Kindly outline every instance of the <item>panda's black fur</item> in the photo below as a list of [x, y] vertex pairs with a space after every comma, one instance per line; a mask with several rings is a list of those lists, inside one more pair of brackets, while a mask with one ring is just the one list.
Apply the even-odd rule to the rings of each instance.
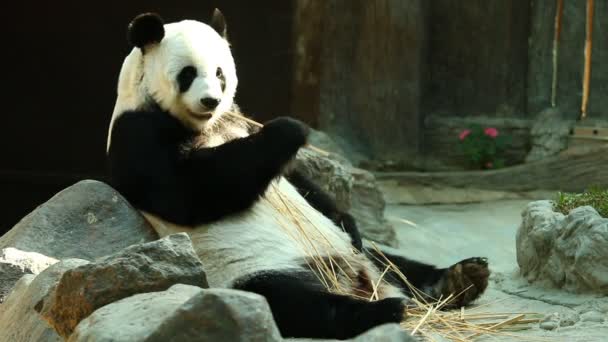
[[[203, 104], [210, 112], [188, 118], [188, 112], [177, 114], [167, 107], [167, 98], [145, 87], [145, 58], [152, 58], [165, 34], [162, 21], [157, 15], [147, 14], [137, 17], [129, 26], [129, 40], [136, 47], [124, 63], [119, 94], [108, 139], [108, 156], [111, 184], [151, 221], [159, 233], [168, 234], [179, 229], [191, 233], [196, 250], [207, 269], [211, 285], [224, 286], [260, 294], [266, 298], [282, 335], [288, 337], [351, 338], [379, 324], [402, 321], [409, 291], [399, 278], [389, 272], [387, 278], [391, 284], [382, 285], [379, 290], [380, 300], [370, 301], [328, 292], [317, 276], [306, 267], [306, 260], [290, 248], [290, 242], [279, 236], [268, 237], [262, 234], [281, 235], [274, 230], [264, 230], [265, 214], [271, 207], [265, 204], [274, 191], [283, 191], [319, 222], [341, 250], [343, 261], [357, 263], [356, 269], [352, 271], [352, 291], [369, 295], [383, 265], [382, 258], [376, 251], [364, 248], [354, 219], [347, 213], [339, 211], [331, 198], [314, 183], [296, 170], [286, 168], [299, 149], [306, 145], [309, 129], [297, 120], [281, 117], [266, 123], [263, 128], [253, 128], [236, 118], [224, 115], [209, 129], [196, 129], [199, 118], [222, 115], [214, 107], [232, 99], [233, 93], [217, 100], [213, 107]], [[489, 273], [486, 261], [480, 258], [466, 259], [445, 270], [404, 258], [385, 248], [383, 254], [399, 267], [413, 285], [434, 297], [472, 288], [455, 301], [455, 305], [464, 305], [474, 300], [485, 290]], [[234, 92], [235, 82], [228, 64], [224, 81], [217, 72], [214, 88], [220, 87], [223, 93]], [[210, 26], [222, 37], [226, 37], [226, 26], [222, 14], [216, 11]], [[193, 91], [190, 85], [181, 85], [176, 71], [174, 81], [180, 93]], [[269, 256], [251, 263], [248, 259], [259, 255], [277, 256], [277, 266]], [[283, 252], [294, 253], [295, 259], [283, 258]], [[229, 111], [239, 112], [235, 104], [231, 104]], [[217, 69], [203, 63], [212, 72]], [[205, 100], [209, 94], [200, 94]], [[247, 256], [234, 255], [248, 252]]]

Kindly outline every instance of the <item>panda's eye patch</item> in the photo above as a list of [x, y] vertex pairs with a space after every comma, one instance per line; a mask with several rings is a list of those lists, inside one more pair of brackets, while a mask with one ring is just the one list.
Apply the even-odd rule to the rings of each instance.
[[220, 81], [220, 83], [222, 91], [225, 91], [226, 83], [226, 81], [222, 70], [219, 66], [216, 70], [216, 76]]
[[177, 77], [177, 81], [179, 88], [180, 92], [186, 92], [190, 87], [197, 75], [197, 69], [193, 66], [185, 66], [179, 73]]

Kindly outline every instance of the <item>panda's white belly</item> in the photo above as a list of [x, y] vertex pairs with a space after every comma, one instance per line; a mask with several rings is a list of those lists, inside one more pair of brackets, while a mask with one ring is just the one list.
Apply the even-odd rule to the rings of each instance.
[[210, 286], [215, 287], [230, 287], [237, 278], [260, 271], [271, 270], [300, 270], [307, 267], [303, 262], [310, 254], [317, 255], [338, 254], [345, 256], [353, 254], [350, 237], [330, 220], [310, 206], [291, 184], [282, 178], [273, 183], [264, 197], [249, 210], [214, 223], [193, 227], [179, 226], [165, 222], [154, 216], [144, 213], [161, 237], [179, 232], [186, 232], [190, 235], [196, 252], [204, 265]]

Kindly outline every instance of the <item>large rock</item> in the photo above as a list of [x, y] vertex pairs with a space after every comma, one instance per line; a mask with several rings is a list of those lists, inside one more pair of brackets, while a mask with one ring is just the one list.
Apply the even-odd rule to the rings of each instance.
[[185, 303], [160, 325], [152, 335], [150, 341], [173, 341], [177, 342], [200, 341], [242, 341], [261, 342], [282, 341], [281, 337], [266, 299], [258, 294], [228, 289], [213, 289], [209, 290], [202, 290]]
[[33, 308], [42, 298], [59, 280], [66, 270], [88, 263], [84, 260], [74, 259], [67, 259], [50, 266], [38, 275], [27, 274], [20, 279], [6, 299], [4, 303], [0, 305], [0, 341], [13, 342], [22, 342], [41, 341], [50, 342], [63, 340], [37, 313]]
[[396, 241], [394, 228], [384, 217], [385, 201], [373, 175], [369, 172], [354, 167], [344, 158], [333, 154], [326, 156], [308, 149], [302, 149], [298, 154], [294, 166], [312, 179], [335, 199], [339, 209], [350, 213], [356, 220], [362, 237], [388, 245], [396, 246]]
[[13, 247], [24, 251], [37, 252], [56, 259], [75, 258], [89, 260], [116, 252], [130, 245], [155, 240], [157, 235], [144, 218], [116, 191], [106, 184], [96, 181], [87, 180], [78, 183], [60, 192], [24, 218], [0, 239], [0, 248]]
[[174, 311], [193, 296], [202, 290], [198, 287], [189, 285], [177, 284], [164, 291], [138, 294], [114, 302], [98, 309], [79, 323], [74, 332], [70, 337], [68, 341], [149, 341], [149, 337], [162, 322], [172, 315]]
[[548, 108], [540, 113], [537, 117], [531, 129], [531, 141], [532, 147], [525, 160], [527, 162], [531, 162], [555, 155], [568, 147], [568, 138], [570, 131], [574, 124], [574, 120], [565, 120], [560, 112], [557, 108]]
[[550, 201], [538, 201], [530, 203], [522, 213], [523, 220], [517, 232], [517, 260], [522, 274], [528, 281], [564, 289], [573, 292], [590, 292], [604, 294], [608, 294], [608, 227], [608, 218], [603, 218], [591, 206], [584, 206], [573, 209], [567, 216], [553, 210], [554, 203]]
[[388, 324], [384, 324], [371, 329], [351, 339], [346, 340], [326, 339], [295, 338], [286, 339], [286, 341], [295, 342], [337, 342], [342, 341], [365, 342], [417, 342], [421, 340], [416, 337], [412, 336], [398, 324], [394, 323], [390, 323]]
[[391, 324], [385, 324], [374, 328], [360, 335], [353, 339], [354, 342], [414, 342], [419, 340], [417, 338], [413, 337], [409, 334], [398, 324], [393, 323]]
[[90, 263], [66, 271], [54, 290], [37, 306], [43, 318], [63, 337], [69, 337], [78, 323], [100, 307], [135, 294], [165, 290], [172, 285], [180, 283], [204, 287], [208, 287], [205, 273], [202, 264], [194, 252], [190, 239], [186, 233], [178, 233], [156, 241], [129, 247], [115, 254], [104, 257]]
[[70, 342], [99, 341], [167, 342], [172, 341], [186, 342], [191, 341], [280, 341], [281, 339], [266, 300], [259, 295], [235, 290], [221, 289], [203, 289], [193, 286], [177, 284], [162, 292], [140, 294], [129, 297], [100, 308], [79, 324], [69, 340]]
[[24, 252], [14, 248], [7, 248], [0, 250], [0, 305], [4, 300], [4, 299], [17, 281], [25, 274], [38, 274], [51, 265], [59, 261], [55, 259], [47, 257], [41, 254], [33, 252]]

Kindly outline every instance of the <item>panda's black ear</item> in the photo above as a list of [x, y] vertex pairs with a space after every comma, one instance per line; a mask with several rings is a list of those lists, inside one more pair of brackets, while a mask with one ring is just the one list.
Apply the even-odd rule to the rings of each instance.
[[154, 13], [145, 13], [137, 16], [132, 20], [128, 27], [128, 39], [129, 43], [143, 50], [146, 45], [160, 42], [163, 38], [165, 33], [164, 28], [164, 23], [161, 17]]
[[216, 30], [223, 38], [227, 38], [227, 27], [225, 18], [221, 11], [219, 9], [215, 8], [210, 22], [210, 26]]

